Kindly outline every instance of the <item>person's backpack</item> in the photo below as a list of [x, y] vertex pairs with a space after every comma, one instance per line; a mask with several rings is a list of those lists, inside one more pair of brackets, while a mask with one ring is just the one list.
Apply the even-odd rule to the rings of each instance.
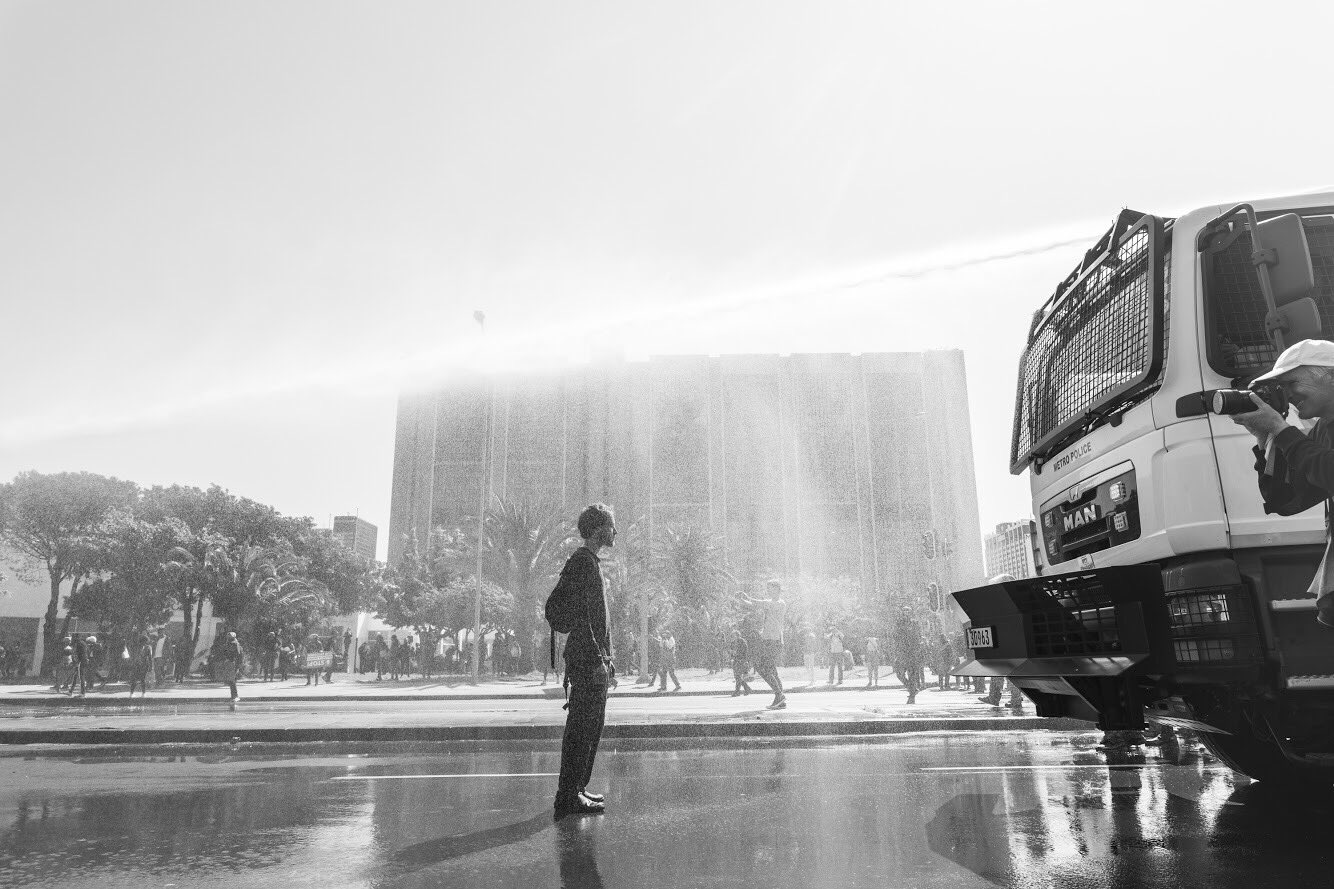
[[546, 601], [544, 612], [546, 620], [555, 633], [570, 633], [587, 621], [586, 603], [577, 590], [572, 589], [564, 583], [563, 574]]

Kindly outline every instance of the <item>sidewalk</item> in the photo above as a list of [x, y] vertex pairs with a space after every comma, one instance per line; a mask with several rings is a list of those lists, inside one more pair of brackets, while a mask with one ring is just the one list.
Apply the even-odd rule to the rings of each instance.
[[[229, 706], [225, 687], [178, 686], [131, 701], [125, 691], [91, 693], [85, 698], [67, 698], [36, 686], [0, 686], [0, 744], [46, 744], [333, 743], [557, 741], [566, 719], [560, 686], [541, 686], [540, 675], [471, 686], [446, 682], [383, 683], [346, 681], [319, 686], [245, 682], [240, 704]], [[662, 694], [623, 684], [609, 695], [605, 739], [696, 739], [694, 743], [763, 738], [777, 739], [857, 737], [914, 732], [1091, 730], [1089, 722], [1037, 718], [1030, 703], [1015, 711], [979, 702], [974, 692], [926, 689], [911, 706], [901, 686], [864, 690], [855, 683], [833, 688], [824, 683], [806, 687], [804, 668], [784, 671], [790, 694], [786, 710], [767, 710], [770, 694], [758, 690], [748, 697], [731, 698], [731, 681], [682, 670], [683, 691]]]
[[[464, 676], [447, 676], [430, 679], [376, 680], [373, 674], [334, 674], [334, 681], [307, 685], [304, 676], [269, 682], [251, 678], [238, 681], [238, 689], [246, 702], [389, 701], [449, 700], [472, 701], [498, 699], [563, 697], [562, 684], [550, 676], [544, 685], [540, 671], [517, 677], [485, 677], [475, 686]], [[127, 682], [108, 683], [104, 690], [91, 689], [82, 697], [54, 691], [49, 683], [0, 684], [0, 716], [6, 706], [73, 706], [124, 705], [129, 699]], [[611, 694], [616, 697], [699, 696], [730, 696], [734, 688], [731, 670], [710, 674], [703, 668], [679, 669], [682, 690], [662, 692], [656, 686], [636, 686], [634, 674], [618, 677], [619, 685]], [[150, 688], [146, 696], [135, 695], [134, 702], [148, 705], [227, 701], [230, 692], [224, 684], [193, 677], [182, 684], [168, 683]], [[824, 672], [817, 670], [815, 685], [808, 685], [808, 671], [803, 667], [783, 668], [781, 676], [786, 692], [793, 695], [865, 690], [865, 669], [847, 672], [842, 686], [827, 685]], [[878, 684], [880, 690], [903, 689], [891, 672]], [[769, 694], [763, 681], [756, 678], [749, 682], [757, 694]], [[949, 692], [963, 698], [964, 692]]]

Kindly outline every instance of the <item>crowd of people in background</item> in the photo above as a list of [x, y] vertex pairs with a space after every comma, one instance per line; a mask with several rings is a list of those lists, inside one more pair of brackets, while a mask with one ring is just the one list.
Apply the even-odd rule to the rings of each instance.
[[[401, 630], [374, 633], [357, 645], [349, 629], [339, 628], [309, 633], [281, 629], [267, 632], [257, 644], [243, 646], [235, 630], [220, 627], [208, 652], [200, 657], [163, 629], [150, 629], [101, 640], [97, 634], [68, 634], [62, 640], [52, 688], [74, 696], [118, 682], [129, 682], [131, 695], [168, 682], [182, 682], [191, 675], [226, 684], [234, 700], [239, 699], [235, 683], [241, 677], [268, 682], [298, 678], [315, 687], [349, 668], [359, 676], [391, 681], [469, 675], [473, 656], [471, 634], [434, 634]], [[881, 689], [886, 667], [908, 694], [908, 704], [927, 688], [928, 670], [935, 689], [969, 691], [990, 705], [1001, 706], [1008, 686], [1008, 706], [1022, 706], [1023, 696], [1011, 682], [949, 675], [970, 657], [962, 631], [951, 635], [923, 631], [914, 612], [904, 607], [884, 635], [856, 635], [840, 625], [812, 626], [801, 622], [789, 627], [787, 651], [778, 639], [763, 639], [763, 622], [730, 627], [719, 633], [688, 634], [681, 640], [668, 621], [652, 627], [642, 644], [635, 633], [624, 640], [622, 666], [626, 673], [640, 674], [637, 686], [665, 693], [683, 689], [677, 670], [683, 666], [704, 667], [709, 675], [731, 668], [735, 696], [749, 695], [767, 656], [780, 658], [767, 681], [775, 693], [775, 704], [784, 700], [775, 668], [804, 665], [808, 685], [842, 686], [857, 666], [865, 669], [864, 689]], [[547, 634], [537, 629], [526, 647], [513, 631], [497, 631], [483, 636], [480, 671], [488, 677], [516, 677], [540, 671], [542, 683], [562, 681], [563, 660], [559, 636], [554, 659], [548, 649]], [[21, 667], [16, 648], [0, 643], [0, 669], [17, 676]], [[641, 643], [648, 653], [648, 670], [640, 675]], [[816, 669], [826, 671], [817, 681]]]

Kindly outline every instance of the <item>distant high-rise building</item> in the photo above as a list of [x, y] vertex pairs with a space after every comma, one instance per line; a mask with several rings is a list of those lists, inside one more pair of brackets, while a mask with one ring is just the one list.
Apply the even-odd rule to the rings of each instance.
[[485, 454], [490, 449], [492, 498], [551, 505], [573, 518], [581, 507], [597, 500], [613, 505], [623, 528], [636, 521], [646, 531], [665, 525], [704, 527], [718, 533], [734, 577], [746, 587], [770, 575], [852, 578], [865, 594], [925, 601], [932, 582], [947, 591], [973, 586], [983, 565], [963, 353], [955, 350], [920, 353], [820, 354], [655, 358], [640, 362], [614, 361], [538, 378], [499, 378], [402, 395], [398, 407], [388, 556], [394, 564], [413, 535], [422, 547], [431, 527], [460, 527], [478, 512]]
[[333, 536], [342, 545], [371, 562], [375, 562], [378, 530], [376, 525], [356, 516], [336, 516], [333, 520]]
[[994, 530], [985, 536], [985, 551], [986, 573], [988, 578], [1007, 573], [1018, 580], [1035, 576], [1035, 565], [1032, 547], [1032, 526], [1028, 520], [998, 524]]

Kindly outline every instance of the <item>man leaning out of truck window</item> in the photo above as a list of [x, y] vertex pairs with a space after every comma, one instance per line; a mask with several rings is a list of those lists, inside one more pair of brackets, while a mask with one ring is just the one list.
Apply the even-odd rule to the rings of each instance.
[[[1251, 412], [1232, 416], [1233, 421], [1249, 430], [1258, 442], [1254, 449], [1260, 489], [1266, 513], [1294, 515], [1323, 501], [1334, 499], [1334, 342], [1323, 340], [1303, 340], [1287, 348], [1278, 358], [1272, 370], [1252, 380], [1252, 384], [1268, 381], [1281, 386], [1300, 419], [1318, 421], [1308, 435], [1287, 423], [1286, 418], [1252, 392], [1251, 397], [1257, 408]], [[1334, 544], [1327, 523], [1326, 550], [1308, 590], [1317, 597], [1317, 621], [1334, 629]]]

